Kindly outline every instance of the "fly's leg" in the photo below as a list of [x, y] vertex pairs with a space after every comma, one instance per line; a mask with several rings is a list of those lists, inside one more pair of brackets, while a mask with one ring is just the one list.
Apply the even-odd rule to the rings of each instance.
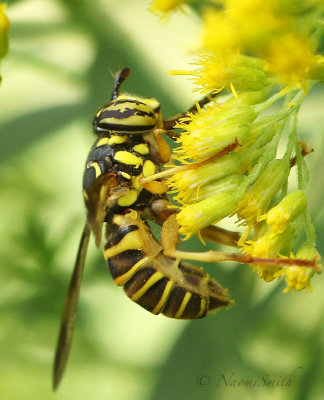
[[271, 266], [275, 265], [282, 266], [298, 266], [311, 268], [318, 272], [319, 269], [316, 258], [312, 260], [285, 258], [267, 258], [255, 257], [250, 254], [235, 253], [215, 251], [199, 252], [189, 252], [177, 250], [178, 242], [179, 244], [178, 233], [179, 226], [178, 226], [175, 213], [165, 221], [162, 227], [161, 242], [164, 254], [169, 257], [208, 262], [232, 261], [246, 264], [257, 265], [267, 265]]
[[197, 113], [199, 109], [210, 102], [216, 97], [218, 93], [212, 93], [205, 96], [200, 100], [196, 102], [193, 106], [189, 108], [186, 112], [177, 114], [167, 119], [163, 120], [163, 128], [168, 131], [171, 131], [168, 134], [172, 139], [177, 138], [179, 135], [175, 132], [172, 131], [176, 124], [180, 119], [185, 117], [188, 113], [193, 113], [193, 114]]

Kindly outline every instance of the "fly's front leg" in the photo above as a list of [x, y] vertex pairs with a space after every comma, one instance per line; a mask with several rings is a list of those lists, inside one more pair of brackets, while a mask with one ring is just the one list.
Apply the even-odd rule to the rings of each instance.
[[[169, 146], [162, 136], [162, 133], [169, 133], [162, 129], [155, 128], [152, 132], [157, 146], [157, 158], [160, 160], [156, 160], [157, 163], [164, 164], [170, 160], [171, 156], [171, 151]], [[152, 193], [157, 194], [162, 194], [168, 192], [168, 186], [165, 181], [155, 180], [151, 180], [142, 184], [144, 188]], [[147, 176], [144, 172], [144, 177]]]
[[[216, 252], [191, 252], [181, 251], [177, 250], [177, 247], [180, 242], [179, 239], [179, 232], [178, 234], [179, 226], [177, 222], [176, 214], [171, 214], [168, 218], [163, 224], [161, 234], [161, 244], [165, 255], [172, 258], [180, 258], [197, 260], [201, 261], [215, 261], [215, 256], [219, 254], [223, 255], [226, 253]], [[210, 260], [210, 253], [213, 253], [214, 259]], [[224, 261], [222, 259], [216, 261]]]
[[158, 147], [158, 150], [161, 162], [163, 164], [167, 163], [170, 160], [171, 156], [171, 152], [170, 147], [167, 143], [162, 136], [162, 133], [167, 134], [169, 134], [167, 130], [155, 128], [154, 130], [153, 128], [153, 135], [155, 139], [156, 143]]
[[186, 112], [177, 114], [170, 118], [163, 120], [163, 128], [171, 133], [167, 135], [174, 139], [178, 137], [179, 135], [175, 132], [172, 131], [176, 124], [180, 119], [185, 117], [187, 113], [191, 113], [195, 114], [202, 107], [210, 102], [216, 97], [218, 93], [210, 93], [202, 98], [202, 99], [196, 102], [193, 106], [189, 108]]

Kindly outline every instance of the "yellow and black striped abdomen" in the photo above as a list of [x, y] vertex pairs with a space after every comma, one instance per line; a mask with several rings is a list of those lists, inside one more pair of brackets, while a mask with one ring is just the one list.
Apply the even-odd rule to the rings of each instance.
[[104, 253], [106, 259], [115, 283], [122, 286], [129, 297], [138, 304], [154, 314], [161, 313], [169, 317], [187, 319], [202, 318], [209, 312], [230, 304], [230, 301], [227, 296], [227, 291], [223, 288], [203, 270], [193, 266], [165, 256], [160, 245], [153, 237], [148, 226], [135, 211], [131, 211], [125, 215], [115, 215], [112, 224], [108, 229]]

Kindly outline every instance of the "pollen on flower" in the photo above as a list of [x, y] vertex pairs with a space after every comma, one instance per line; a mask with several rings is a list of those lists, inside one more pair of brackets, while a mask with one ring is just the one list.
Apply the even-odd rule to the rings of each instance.
[[315, 272], [313, 269], [305, 267], [292, 266], [282, 269], [275, 274], [276, 277], [280, 277], [285, 274], [285, 279], [287, 287], [282, 291], [285, 293], [289, 292], [292, 289], [299, 291], [306, 289], [312, 290], [310, 280], [313, 276]]
[[266, 219], [267, 223], [271, 228], [272, 232], [277, 233], [282, 233], [286, 228], [288, 223], [294, 220], [306, 209], [307, 205], [307, 196], [305, 192], [298, 190], [300, 191], [295, 191], [289, 194], [276, 206], [269, 210], [267, 214], [264, 218]]
[[282, 187], [282, 186], [286, 181], [290, 172], [287, 162], [283, 159], [279, 160], [277, 159], [269, 163], [255, 183], [248, 188], [244, 196], [238, 205], [236, 212], [239, 219], [244, 220], [247, 225], [250, 225], [260, 220], [261, 216], [264, 214], [270, 203], [270, 202]]
[[204, 160], [216, 154], [232, 143], [236, 140], [242, 145], [248, 139], [249, 133], [250, 123], [255, 119], [256, 115], [252, 107], [238, 104], [237, 107], [229, 107], [216, 105], [207, 107], [195, 114], [190, 114], [176, 126], [184, 129], [179, 140], [181, 146], [174, 152], [187, 158], [198, 160]]
[[251, 58], [231, 54], [231, 57], [210, 55], [202, 56], [190, 64], [198, 67], [190, 71], [172, 71], [172, 74], [192, 75], [196, 87], [201, 93], [214, 92], [218, 93], [224, 89], [231, 91], [237, 98], [237, 91], [250, 91], [261, 90], [266, 86], [268, 79], [263, 70], [263, 63], [253, 62]]
[[230, 18], [226, 14], [211, 7], [208, 7], [203, 14], [203, 29], [201, 41], [203, 49], [210, 51], [214, 54], [225, 58], [227, 65], [229, 60], [231, 60], [234, 54], [239, 54], [240, 44], [240, 36], [239, 31]]
[[[266, 258], [272, 256], [276, 256], [278, 252], [279, 244], [277, 239], [270, 235], [265, 235], [255, 241], [250, 240], [245, 242], [242, 246], [243, 252], [251, 255], [255, 257], [259, 257]], [[259, 277], [267, 282], [271, 282], [276, 278], [275, 273], [281, 269], [281, 267], [277, 265], [261, 265], [252, 265], [252, 269], [259, 275]]]
[[285, 9], [287, 6], [289, 1], [283, 0], [282, 1], [272, 0], [265, 1], [261, 0], [243, 0], [239, 1], [235, 0], [225, 0], [226, 8], [226, 12], [231, 20], [232, 25], [239, 27], [240, 32], [241, 48], [247, 50], [248, 52], [252, 50], [258, 52], [264, 48], [273, 35], [285, 29], [289, 24], [289, 13], [288, 16]]
[[226, 87], [228, 88], [231, 82], [231, 68], [234, 64], [233, 60], [226, 60], [225, 63], [223, 59], [219, 59], [214, 56], [205, 56], [190, 64], [198, 67], [191, 72], [191, 73], [195, 78], [192, 79], [196, 87], [196, 90], [200, 90], [201, 93], [216, 92], [220, 92]]
[[[255, 257], [266, 258], [271, 258], [280, 256], [286, 258], [280, 255], [290, 253], [292, 242], [294, 235], [294, 231], [293, 227], [291, 227], [282, 234], [278, 235], [274, 235], [271, 231], [267, 231], [257, 239], [255, 241], [251, 240], [246, 241], [245, 243], [241, 244], [242, 249], [244, 253], [249, 254]], [[252, 268], [257, 272], [259, 276], [267, 282], [269, 282], [273, 280], [278, 276], [275, 274], [283, 268], [279, 265], [265, 265], [261, 264], [259, 265], [252, 265]]]
[[305, 88], [305, 82], [308, 76], [309, 72], [316, 62], [316, 59], [314, 53], [314, 45], [309, 38], [306, 38], [300, 35], [296, 35], [291, 33], [286, 34], [274, 39], [268, 47], [265, 55], [267, 63], [265, 69], [270, 72], [277, 74], [280, 80], [283, 84], [291, 85], [295, 84], [301, 88]]

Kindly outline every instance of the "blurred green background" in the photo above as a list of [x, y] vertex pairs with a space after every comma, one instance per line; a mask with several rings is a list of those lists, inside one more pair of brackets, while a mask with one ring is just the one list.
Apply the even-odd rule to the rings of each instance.
[[[127, 91], [160, 99], [165, 118], [189, 107], [194, 102], [190, 83], [185, 78], [168, 76], [167, 70], [186, 68], [199, 33], [199, 17], [191, 12], [174, 15], [164, 23], [148, 12], [150, 2], [145, 0], [25, 0], [19, 1], [9, 0], [7, 14], [11, 20], [10, 51], [1, 66], [3, 80], [0, 90], [0, 230], [1, 234], [0, 303], [0, 397], [5, 400], [54, 399], [139, 400], [196, 399], [324, 399], [324, 296], [321, 288], [322, 276], [313, 278], [313, 293], [282, 294], [283, 284], [261, 282], [248, 266], [210, 265], [204, 266], [223, 286], [228, 287], [236, 306], [200, 321], [186, 322], [153, 316], [133, 303], [113, 284], [100, 251], [91, 243], [84, 280], [74, 341], [66, 373], [57, 393], [51, 393], [52, 363], [62, 309], [85, 215], [81, 194], [81, 180], [85, 158], [94, 139], [91, 129], [92, 118], [98, 107], [110, 97], [114, 72], [127, 65], [133, 71], [124, 86]], [[310, 193], [311, 213], [317, 229], [319, 251], [324, 254], [323, 171], [323, 87], [315, 86], [301, 109], [299, 135], [316, 150], [308, 159], [312, 174]], [[233, 387], [234, 379], [257, 382], [255, 387]], [[189, 244], [203, 250], [197, 239]], [[273, 386], [264, 386], [264, 380], [273, 382]]]

